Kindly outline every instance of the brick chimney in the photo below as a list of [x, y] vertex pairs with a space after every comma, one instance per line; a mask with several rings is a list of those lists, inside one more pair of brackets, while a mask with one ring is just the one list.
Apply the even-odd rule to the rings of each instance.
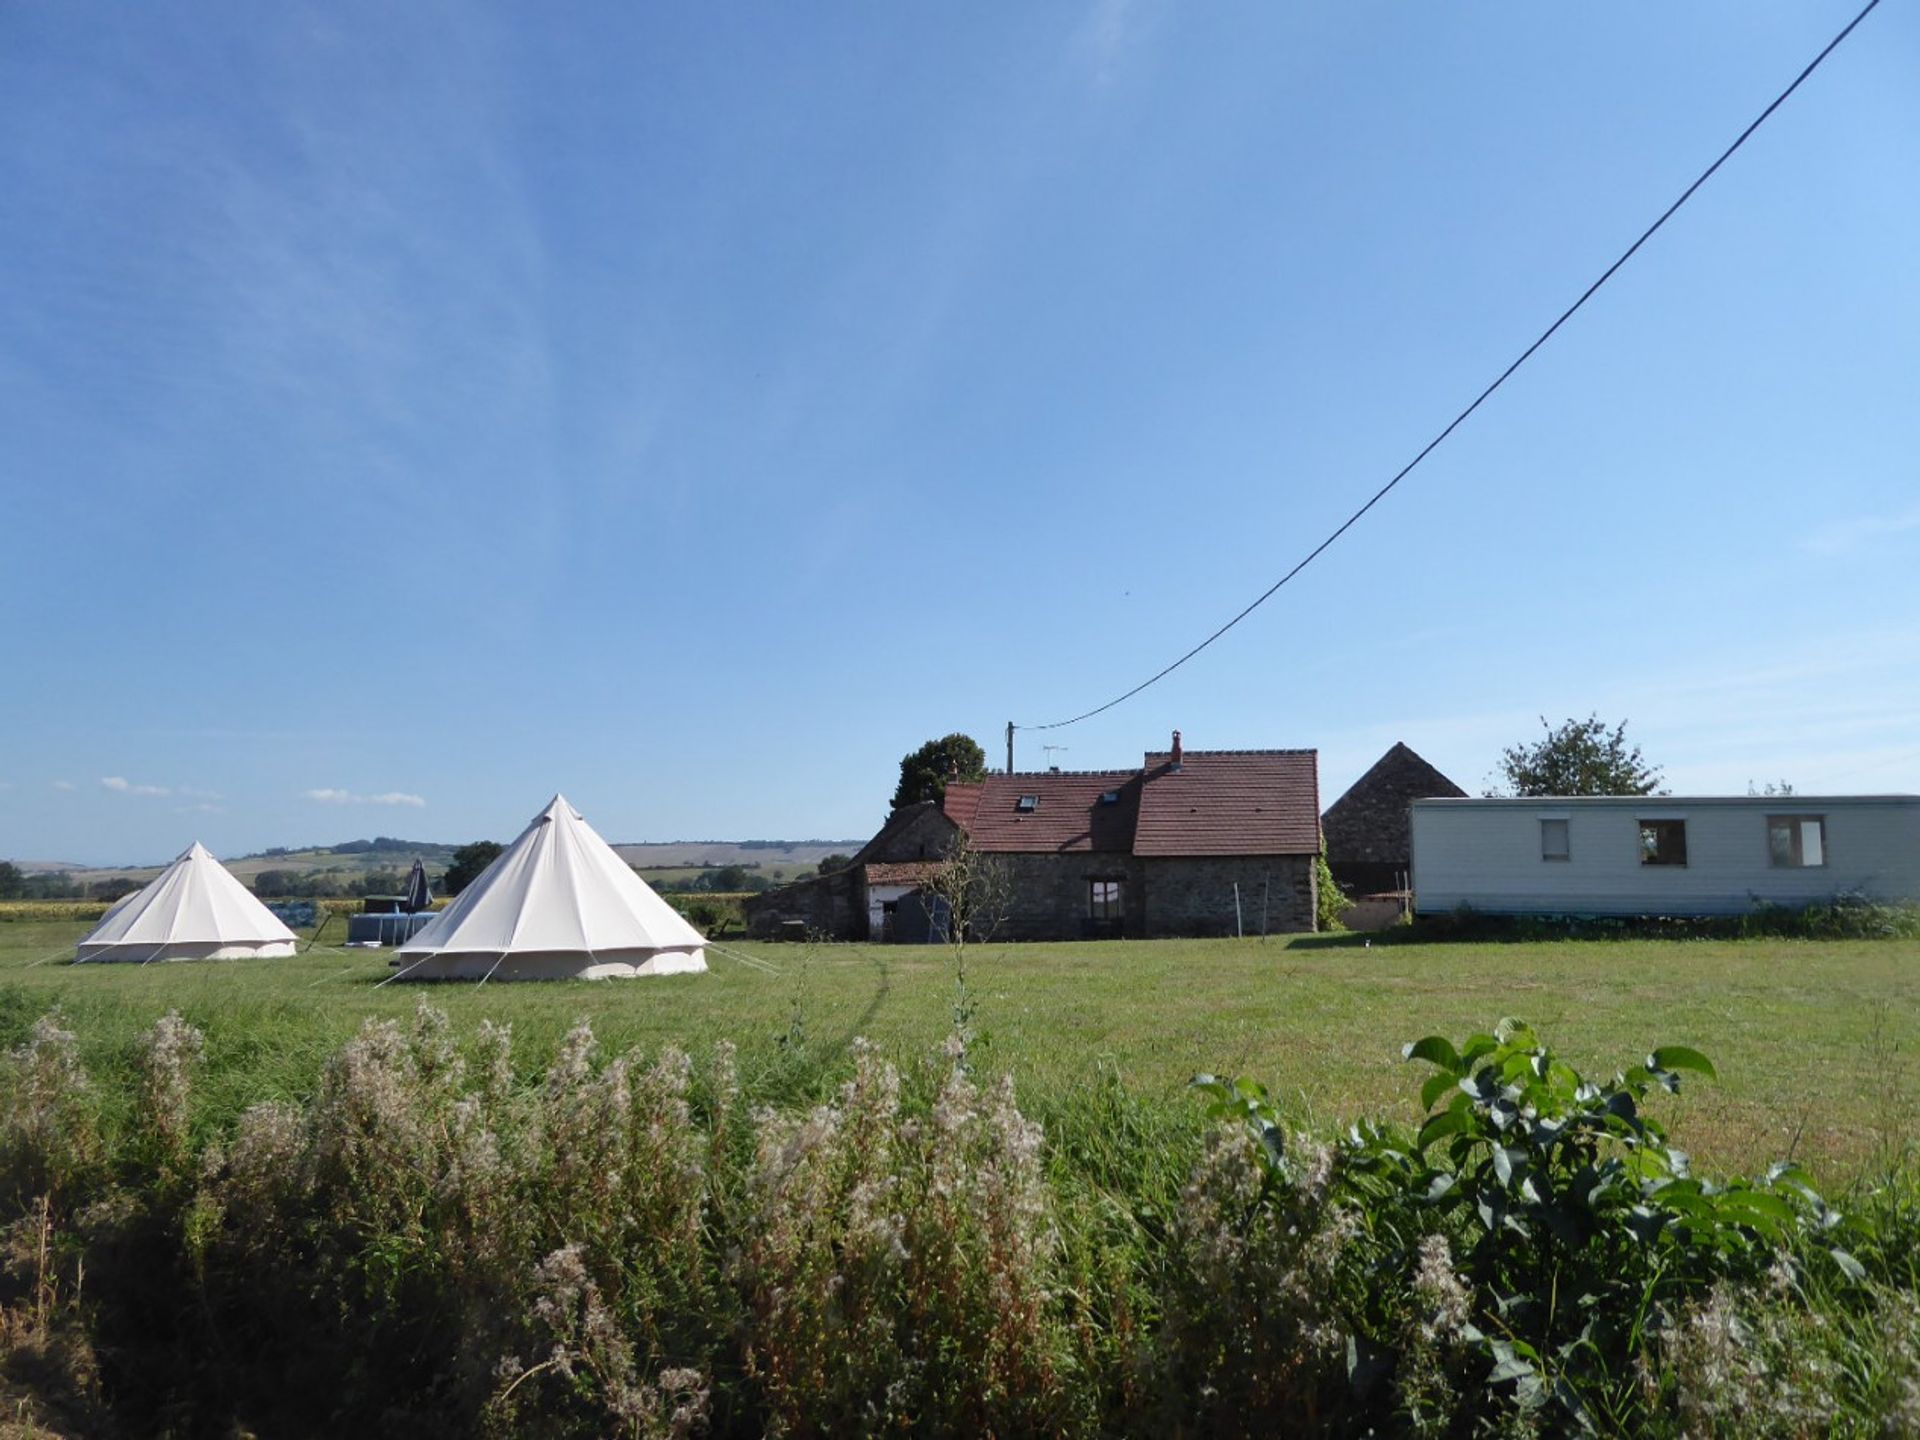
[[1170, 769], [1177, 772], [1182, 768], [1183, 760], [1183, 751], [1180, 731], [1176, 728], [1172, 733]]

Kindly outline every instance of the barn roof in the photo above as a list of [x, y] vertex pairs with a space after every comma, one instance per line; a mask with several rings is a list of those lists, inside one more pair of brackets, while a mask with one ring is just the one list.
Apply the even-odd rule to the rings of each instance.
[[1357, 862], [1406, 865], [1410, 851], [1409, 808], [1414, 799], [1463, 797], [1467, 793], [1404, 743], [1398, 741], [1327, 810], [1323, 820], [1329, 859], [1336, 864]]

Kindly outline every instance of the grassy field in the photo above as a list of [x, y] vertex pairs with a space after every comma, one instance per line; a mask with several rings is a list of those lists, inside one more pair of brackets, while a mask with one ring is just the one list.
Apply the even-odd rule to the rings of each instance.
[[[1676, 1138], [1709, 1167], [1750, 1169], [1792, 1153], [1838, 1190], [1912, 1131], [1920, 1101], [1920, 942], [1582, 942], [1361, 946], [1354, 937], [1300, 937], [1289, 940], [1145, 942], [970, 947], [968, 962], [983, 1064], [1015, 1073], [1024, 1105], [1043, 1120], [1108, 1071], [1144, 1098], [1187, 1109], [1180, 1087], [1198, 1070], [1255, 1077], [1278, 1089], [1295, 1118], [1325, 1131], [1365, 1114], [1412, 1121], [1418, 1075], [1400, 1060], [1401, 1043], [1436, 1030], [1458, 1039], [1511, 1013], [1526, 1019], [1575, 1066], [1607, 1075], [1662, 1043], [1698, 1046], [1719, 1065], [1719, 1083], [1695, 1083], [1663, 1109]], [[406, 1015], [425, 993], [464, 1029], [488, 1017], [514, 1024], [518, 1067], [537, 1070], [575, 1019], [588, 1016], [609, 1051], [679, 1042], [698, 1055], [723, 1037], [738, 1042], [748, 1090], [780, 1084], [784, 1037], [800, 1027], [813, 1054], [832, 1058], [857, 1034], [907, 1060], [936, 1046], [951, 1024], [955, 980], [947, 951], [904, 947], [747, 947], [779, 970], [771, 975], [716, 954], [712, 974], [632, 983], [375, 987], [390, 973], [382, 954], [318, 950], [293, 960], [132, 967], [65, 964], [84, 924], [0, 923], [0, 1045], [16, 1045], [36, 1017], [58, 1005], [100, 1074], [123, 1068], [137, 1032], [173, 1006], [208, 1033], [206, 1095], [216, 1116], [262, 1097], [305, 1095], [325, 1058], [370, 1015]]]

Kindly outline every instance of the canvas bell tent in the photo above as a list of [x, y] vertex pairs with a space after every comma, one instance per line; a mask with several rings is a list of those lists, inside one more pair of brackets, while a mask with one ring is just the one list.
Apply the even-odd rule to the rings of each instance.
[[144, 963], [154, 961], [282, 957], [295, 954], [295, 936], [202, 846], [196, 842], [151, 883], [117, 903], [76, 947], [75, 962], [112, 961]]
[[492, 864], [397, 952], [398, 979], [542, 979], [631, 977], [706, 971], [703, 937], [635, 873], [564, 798], [559, 795]]

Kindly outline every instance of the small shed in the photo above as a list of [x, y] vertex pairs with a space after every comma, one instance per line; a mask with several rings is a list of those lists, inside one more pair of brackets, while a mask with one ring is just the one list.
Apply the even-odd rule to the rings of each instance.
[[1420, 799], [1412, 803], [1410, 832], [1416, 913], [1437, 914], [1463, 907], [1494, 915], [1711, 917], [1744, 914], [1764, 904], [1802, 906], [1849, 895], [1883, 903], [1920, 901], [1920, 795], [1802, 796], [1618, 797]]

